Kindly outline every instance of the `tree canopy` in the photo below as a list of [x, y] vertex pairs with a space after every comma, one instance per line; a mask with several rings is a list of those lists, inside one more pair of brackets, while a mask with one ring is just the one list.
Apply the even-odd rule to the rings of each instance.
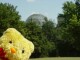
[[[71, 46], [71, 49], [68, 49], [68, 50], [66, 48], [67, 52], [70, 52], [74, 50], [74, 52], [73, 52], [73, 56], [75, 56], [75, 55], [77, 56], [77, 55], [80, 56], [79, 54], [79, 51], [80, 51], [80, 47], [79, 48], [80, 40], [79, 39], [80, 39], [79, 35], [80, 36], [80, 33], [79, 32], [80, 32], [80, 14], [79, 14], [80, 13], [80, 3], [79, 0], [76, 0], [75, 3], [67, 1], [67, 2], [64, 3], [64, 5], [63, 5], [63, 14], [59, 14], [59, 16], [58, 17], [63, 17], [64, 19], [63, 20], [62, 23], [59, 24], [58, 26], [58, 30], [60, 30], [62, 32], [62, 35], [60, 35], [62, 40], [67, 43], [68, 42], [69, 48]], [[70, 50], [72, 50], [70, 51]], [[77, 52], [75, 53], [75, 52]], [[64, 22], [64, 23], [63, 22]], [[63, 32], [62, 31], [63, 31]], [[72, 53], [71, 53], [72, 54]]]

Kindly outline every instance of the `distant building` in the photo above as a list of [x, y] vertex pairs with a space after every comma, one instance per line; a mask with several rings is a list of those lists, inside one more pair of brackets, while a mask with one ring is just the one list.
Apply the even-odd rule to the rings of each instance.
[[26, 22], [33, 21], [31, 22], [36, 22], [39, 26], [43, 26], [42, 25], [47, 19], [47, 17], [41, 14], [32, 14], [31, 17], [30, 15], [26, 21]]

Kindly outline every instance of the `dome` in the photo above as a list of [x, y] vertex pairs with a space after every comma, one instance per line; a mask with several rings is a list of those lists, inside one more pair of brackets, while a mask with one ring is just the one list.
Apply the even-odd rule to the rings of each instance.
[[46, 18], [44, 15], [40, 14], [34, 14], [30, 16], [29, 16], [27, 20], [25, 21], [29, 22], [30, 21], [35, 22], [39, 25], [40, 25], [44, 24], [42, 23], [45, 22], [45, 18]]

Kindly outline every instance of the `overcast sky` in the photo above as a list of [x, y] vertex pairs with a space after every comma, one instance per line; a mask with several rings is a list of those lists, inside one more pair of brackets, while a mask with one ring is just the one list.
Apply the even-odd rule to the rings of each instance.
[[21, 19], [25, 21], [27, 18], [27, 17], [31, 15], [31, 14], [38, 13], [42, 14], [46, 16], [50, 19], [51, 19], [55, 22], [56, 22], [58, 14], [61, 13], [62, 13], [62, 7], [64, 2], [69, 1], [75, 1], [73, 0], [0, 0], [0, 2], [7, 3], [9, 3], [15, 6], [17, 6], [17, 11], [19, 11], [20, 16], [21, 14]]

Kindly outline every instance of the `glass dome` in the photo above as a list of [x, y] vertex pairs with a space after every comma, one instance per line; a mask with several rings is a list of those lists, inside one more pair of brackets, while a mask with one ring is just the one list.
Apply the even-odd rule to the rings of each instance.
[[25, 21], [29, 22], [30, 21], [35, 22], [39, 25], [40, 25], [44, 24], [42, 23], [45, 22], [45, 18], [46, 18], [44, 15], [40, 14], [34, 14], [30, 16], [29, 16], [27, 20]]

